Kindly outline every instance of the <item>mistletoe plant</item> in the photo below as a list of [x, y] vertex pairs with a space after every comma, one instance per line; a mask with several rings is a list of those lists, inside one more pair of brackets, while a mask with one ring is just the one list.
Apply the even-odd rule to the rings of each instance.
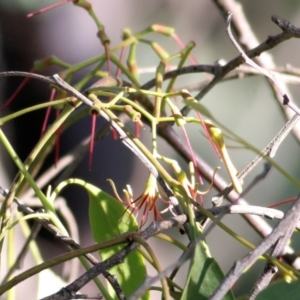
[[[1, 126], [35, 110], [47, 109], [41, 137], [25, 161], [21, 160], [0, 126], [0, 141], [19, 170], [9, 189], [1, 189], [3, 200], [1, 208], [0, 253], [4, 252], [3, 241], [12, 239], [14, 229], [18, 226], [22, 227], [27, 240], [24, 246], [34, 253], [37, 265], [14, 276], [17, 265], [12, 261], [18, 261], [24, 256], [22, 251], [17, 257], [9, 257], [8, 272], [0, 287], [0, 294], [12, 300], [14, 291], [20, 282], [42, 271], [75, 258], [86, 268], [86, 272], [70, 282], [62, 282], [61, 289], [42, 299], [150, 299], [151, 290], [161, 291], [162, 299], [236, 299], [230, 287], [260, 257], [267, 261], [265, 270], [249, 295], [249, 299], [254, 299], [261, 289], [266, 287], [279, 269], [283, 279], [296, 282], [288, 287], [281, 281], [265, 291], [266, 295], [276, 290], [277, 295], [298, 287], [297, 259], [292, 263], [279, 259], [286, 254], [286, 246], [294, 230], [299, 224], [299, 198], [285, 215], [274, 209], [262, 207], [246, 206], [242, 196], [266, 176], [271, 166], [275, 168], [300, 189], [300, 182], [279, 166], [273, 158], [278, 147], [299, 119], [299, 111], [278, 83], [276, 77], [259, 62], [254, 63], [251, 59], [292, 37], [299, 37], [300, 29], [276, 15], [272, 19], [283, 31], [277, 35], [269, 38], [254, 49], [243, 50], [233, 36], [230, 29], [231, 15], [227, 16], [227, 33], [240, 54], [224, 65], [198, 65], [191, 53], [195, 45], [192, 41], [184, 46], [172, 28], [154, 24], [138, 33], [133, 33], [128, 29], [124, 29], [121, 42], [113, 47], [103, 25], [96, 15], [91, 4], [84, 0], [74, 0], [73, 4], [86, 10], [97, 26], [97, 36], [103, 47], [104, 53], [88, 60], [72, 65], [53, 56], [35, 62], [33, 72], [29, 73], [14, 71], [0, 73], [1, 77], [22, 76], [46, 82], [51, 88], [51, 97], [49, 101], [0, 117]], [[215, 85], [223, 81], [237, 79], [241, 73], [245, 76], [255, 74], [266, 76], [277, 97], [296, 113], [262, 151], [256, 148], [217, 120], [212, 113], [199, 102]], [[89, 169], [93, 164], [92, 160], [94, 143], [104, 139], [109, 131], [138, 157], [149, 172], [143, 193], [138, 197], [128, 184], [122, 196], [112, 179], [108, 179], [112, 189], [111, 195], [88, 182], [71, 176], [71, 172], [79, 162], [76, 155], [67, 163], [57, 155], [53, 173], [40, 174], [40, 169], [51, 149], [57, 149], [60, 133], [89, 114], [91, 119], [90, 144], [82, 143], [79, 151], [89, 155]], [[68, 218], [63, 218], [57, 212], [61, 191], [73, 185], [79, 185], [89, 195], [89, 212], [90, 228], [96, 244], [82, 248], [72, 233]], [[235, 264], [226, 276], [210, 253], [205, 238], [214, 226], [218, 226], [250, 250], [249, 254]], [[282, 219], [256, 247], [221, 222], [222, 216], [231, 213], [243, 214], [257, 231], [266, 225], [262, 219], [253, 219], [249, 214]], [[70, 252], [44, 262], [27, 223], [31, 218], [69, 246]], [[203, 133], [216, 155], [215, 166], [210, 166], [193, 151], [185, 126], [189, 123]], [[140, 44], [146, 44], [157, 56], [158, 62], [154, 78], [146, 83], [140, 82], [136, 55]], [[151, 247], [146, 240], [155, 236], [181, 250], [181, 257], [174, 257], [174, 263], [164, 270], [157, 255], [158, 250]], [[258, 154], [244, 170], [236, 170], [226, 147], [226, 140], [230, 140]], [[186, 89], [177, 89], [176, 85], [182, 75], [201, 72], [211, 74], [213, 78], [198, 85], [198, 94]], [[158, 136], [162, 137], [185, 159], [190, 175], [183, 171], [187, 167], [180, 165], [174, 158], [162, 156], [157, 141]], [[182, 47], [177, 53], [168, 54], [160, 44], [146, 38], [151, 33], [172, 38]], [[243, 189], [243, 180], [262, 158], [266, 161], [266, 171]], [[99, 291], [99, 295], [80, 295], [80, 289], [93, 279]], [[139, 129], [149, 127], [151, 132], [151, 148], [147, 148], [139, 138]], [[168, 228], [178, 230], [189, 238], [187, 246], [168, 235]], [[220, 193], [212, 199], [212, 208], [203, 208], [203, 199], [213, 186]], [[185, 261], [189, 261], [189, 268], [184, 282], [178, 283], [175, 278]], [[49, 77], [37, 74], [54, 64], [63, 70]], [[216, 170], [225, 166], [230, 184], [226, 185]], [[28, 203], [29, 194], [39, 200], [40, 210], [34, 210]], [[96, 118], [104, 118], [108, 125], [96, 132]], [[57, 118], [51, 125], [47, 126], [50, 109], [56, 109]], [[75, 75], [87, 67], [91, 68], [82, 79], [74, 83]], [[147, 275], [146, 261], [158, 272], [153, 278]], [[135, 133], [131, 132], [125, 124], [123, 116], [135, 124]], [[203, 177], [211, 184], [208, 190], [202, 189]], [[52, 186], [52, 179], [60, 174], [58, 185]], [[178, 136], [175, 126], [183, 132], [184, 141]], [[222, 206], [223, 199], [227, 199], [234, 204]], [[157, 205], [158, 198], [165, 206], [162, 211]], [[101, 274], [106, 278], [106, 285], [98, 279]], [[90, 252], [98, 251], [101, 262]], [[233, 18], [233, 26], [239, 29], [239, 23]], [[117, 69], [116, 75], [112, 75], [112, 63]], [[12, 210], [14, 202], [18, 206], [18, 212]], [[185, 66], [189, 58], [194, 65]], [[189, 111], [194, 111], [194, 116], [190, 116]], [[108, 71], [102, 71], [106, 64]], [[46, 273], [52, 279], [53, 273]], [[38, 297], [47, 296], [41, 292]], [[244, 63], [252, 67], [240, 66]]]

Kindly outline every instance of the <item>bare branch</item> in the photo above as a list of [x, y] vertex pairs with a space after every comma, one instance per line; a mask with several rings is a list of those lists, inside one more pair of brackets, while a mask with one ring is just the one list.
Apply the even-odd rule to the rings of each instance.
[[209, 299], [214, 300], [222, 299], [230, 289], [232, 286], [245, 270], [250, 266], [263, 254], [273, 245], [281, 238], [285, 236], [286, 232], [290, 225], [290, 220], [299, 217], [300, 207], [300, 194], [296, 201], [293, 205], [285, 214], [284, 218], [276, 225], [271, 233], [257, 245], [257, 247], [241, 260], [236, 262], [234, 266], [230, 270], [226, 276], [224, 280], [218, 288]]
[[[289, 218], [289, 223], [285, 229], [284, 236], [279, 239], [274, 246], [270, 254], [273, 257], [278, 258], [284, 254], [285, 248], [289, 242], [290, 239], [295, 229], [299, 223], [300, 213], [299, 209]], [[268, 286], [271, 280], [275, 275], [278, 271], [278, 267], [271, 263], [272, 262], [267, 262], [263, 272], [251, 291], [249, 295], [249, 300], [254, 300], [258, 294], [260, 292]], [[298, 196], [297, 202], [299, 200], [300, 196]]]

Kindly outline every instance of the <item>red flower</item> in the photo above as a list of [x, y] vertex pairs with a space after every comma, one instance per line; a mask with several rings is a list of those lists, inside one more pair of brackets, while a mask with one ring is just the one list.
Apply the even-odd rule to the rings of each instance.
[[[146, 187], [143, 193], [135, 199], [133, 199], [133, 194], [130, 185], [127, 185], [127, 189], [123, 189], [126, 199], [126, 210], [130, 209], [133, 214], [136, 210], [138, 215], [142, 210], [142, 214], [140, 226], [141, 228], [147, 222], [148, 218], [150, 212], [153, 211], [154, 217], [155, 222], [162, 212], [159, 212], [156, 206], [157, 199], [161, 199], [164, 202], [169, 204], [169, 202], [162, 199], [160, 195], [157, 187], [157, 183], [155, 178], [151, 173], [146, 183]], [[116, 197], [120, 202], [124, 203], [119, 196], [113, 183], [110, 179], [109, 181], [113, 189], [114, 193]]]

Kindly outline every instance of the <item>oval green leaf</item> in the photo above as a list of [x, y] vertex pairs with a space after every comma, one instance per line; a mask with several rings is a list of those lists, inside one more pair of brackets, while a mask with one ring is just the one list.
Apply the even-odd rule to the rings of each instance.
[[[204, 300], [208, 299], [220, 284], [224, 278], [224, 274], [215, 260], [211, 258], [207, 251], [207, 246], [203, 240], [197, 243], [195, 250], [194, 255], [190, 263], [190, 267], [188, 276], [182, 296], [180, 300]], [[231, 291], [226, 294], [223, 300], [233, 300], [235, 299]]]
[[[138, 225], [134, 216], [129, 211], [125, 211], [125, 207], [114, 198], [100, 189], [90, 184], [85, 184], [84, 186], [88, 192], [89, 196], [89, 216], [92, 233], [95, 242], [100, 243], [124, 233], [129, 232], [137, 231]], [[116, 276], [121, 287], [127, 297], [131, 295], [143, 282], [146, 276], [146, 269], [145, 262], [141, 254], [136, 249], [126, 257], [123, 263], [109, 269], [110, 273]], [[106, 260], [119, 251], [125, 246], [123, 244], [109, 248], [100, 250], [99, 254], [102, 260]], [[108, 283], [108, 290], [110, 294], [114, 299], [118, 299], [112, 287]], [[149, 299], [149, 293], [146, 293], [141, 299]]]

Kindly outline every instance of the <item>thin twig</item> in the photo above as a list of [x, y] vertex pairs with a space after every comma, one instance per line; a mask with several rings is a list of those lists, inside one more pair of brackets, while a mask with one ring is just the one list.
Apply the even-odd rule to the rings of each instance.
[[100, 299], [98, 300], [105, 299], [102, 297], [104, 296], [100, 294], [90, 295], [82, 294], [78, 294], [73, 296], [72, 295], [72, 299], [89, 299], [96, 300]]
[[[270, 69], [265, 70], [275, 73], [278, 80], [287, 84], [291, 84], [298, 85], [300, 82], [299, 74], [300, 76], [300, 70], [296, 68], [289, 66], [284, 67], [278, 67]], [[264, 76], [260, 72], [248, 66], [241, 65], [236, 69], [231, 71], [224, 77], [220, 83], [235, 79], [241, 79], [254, 76]], [[211, 81], [208, 79], [197, 83], [188, 84], [177, 88], [179, 90], [185, 89], [189, 91], [198, 91], [203, 89]]]
[[[262, 159], [268, 156], [272, 158], [275, 154], [280, 145], [296, 123], [300, 120], [300, 116], [296, 113], [280, 130], [275, 136], [259, 154], [237, 175], [237, 178], [241, 180], [245, 178], [258, 164]], [[226, 197], [233, 189], [232, 184], [229, 184], [219, 195], [215, 197], [216, 198], [212, 201], [218, 202], [220, 197]]]
[[[254, 215], [262, 217], [269, 219], [279, 219], [279, 220], [283, 218], [284, 214], [282, 211], [275, 209], [261, 206], [247, 205], [240, 205], [238, 204], [236, 205], [232, 204], [234, 205], [215, 206], [217, 207], [207, 208], [206, 210], [211, 213], [215, 216], [227, 214]], [[200, 222], [204, 219], [206, 218], [206, 216], [200, 212], [196, 212], [195, 215], [197, 221]], [[296, 228], [300, 231], [300, 220], [297, 224]]]
[[237, 200], [241, 197], [243, 197], [261, 181], [266, 178], [266, 177], [269, 173], [272, 167], [273, 166], [269, 163], [265, 163], [264, 166], [264, 168], [262, 172], [256, 176], [255, 177], [252, 181], [243, 191], [239, 196], [239, 198]]
[[288, 105], [293, 111], [299, 115], [300, 115], [300, 111], [298, 107], [291, 101], [286, 93], [283, 89], [279, 84], [275, 76], [272, 72], [266, 70], [258, 65], [253, 61], [249, 58], [234, 38], [232, 33], [230, 23], [231, 25], [232, 13], [230, 12], [228, 13], [227, 22], [227, 32], [230, 39], [234, 45], [238, 50], [244, 62], [256, 69], [266, 76], [276, 88], [280, 95], [283, 102], [283, 105]]
[[2, 285], [10, 279], [13, 274], [17, 269], [21, 269], [21, 264], [27, 253], [29, 248], [29, 243], [30, 245], [31, 241], [35, 239], [41, 228], [41, 224], [35, 221], [30, 233], [30, 234], [26, 240], [20, 252], [16, 258], [14, 263], [10, 268], [5, 276], [2, 281], [1, 284]]

